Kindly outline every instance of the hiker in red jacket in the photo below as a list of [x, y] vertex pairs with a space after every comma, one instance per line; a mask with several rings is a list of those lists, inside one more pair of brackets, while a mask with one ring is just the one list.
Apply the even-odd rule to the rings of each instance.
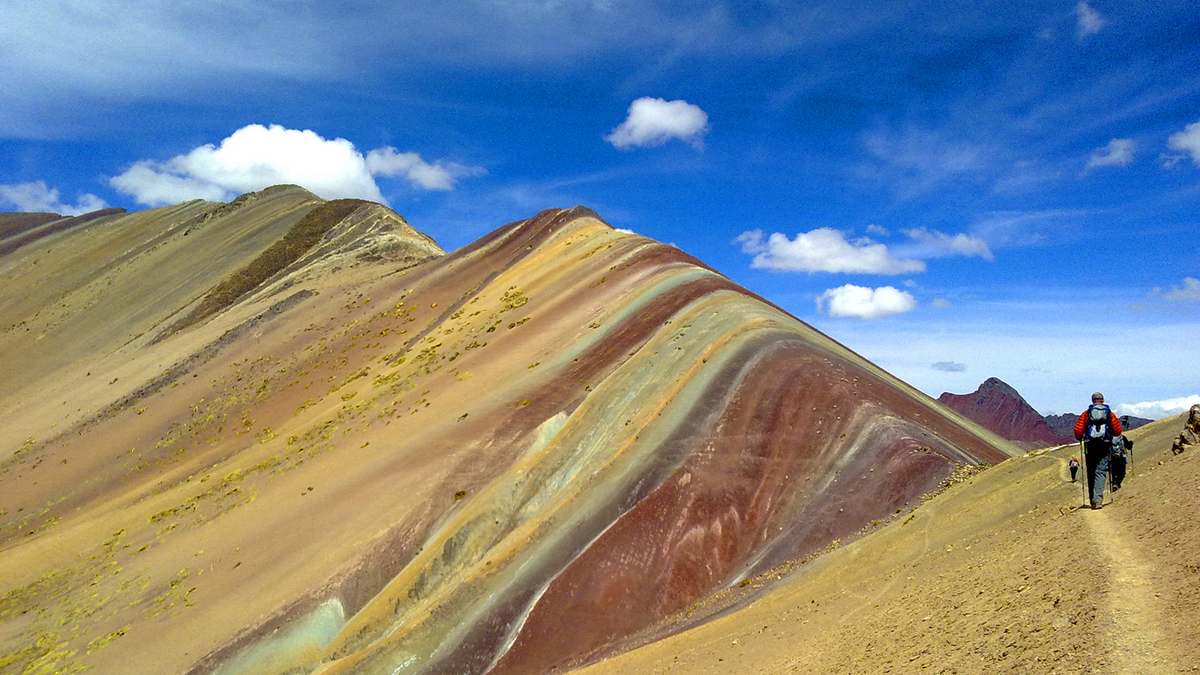
[[1092, 509], [1101, 509], [1106, 477], [1108, 473], [1113, 437], [1124, 432], [1119, 420], [1104, 402], [1104, 395], [1098, 392], [1092, 395], [1092, 405], [1081, 414], [1075, 425], [1074, 432], [1076, 439], [1082, 440], [1084, 445], [1084, 475], [1090, 489], [1090, 504]]

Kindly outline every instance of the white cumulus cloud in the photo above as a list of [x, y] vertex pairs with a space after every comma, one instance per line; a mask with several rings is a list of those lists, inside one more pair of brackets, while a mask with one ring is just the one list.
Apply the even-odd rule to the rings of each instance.
[[1191, 155], [1193, 161], [1200, 166], [1200, 121], [1186, 126], [1184, 130], [1171, 135], [1168, 139], [1168, 146], [1175, 150], [1187, 153]]
[[1077, 37], [1081, 39], [1087, 36], [1100, 32], [1109, 21], [1087, 3], [1086, 0], [1080, 0], [1075, 8], [1077, 20]]
[[373, 150], [365, 158], [350, 141], [340, 138], [329, 140], [310, 130], [296, 130], [277, 125], [265, 126], [253, 124], [237, 130], [218, 145], [208, 144], [165, 161], [142, 160], [109, 181], [112, 186], [142, 204], [156, 206], [194, 199], [225, 201], [238, 194], [280, 184], [297, 184], [326, 199], [358, 198], [381, 202], [385, 201], [373, 176], [402, 176], [415, 186], [427, 190], [447, 190], [453, 187], [455, 177], [475, 174], [483, 170], [452, 164], [428, 164], [415, 153], [398, 153], [391, 147]]
[[19, 212], [46, 212], [72, 216], [79, 215], [106, 208], [106, 202], [95, 195], [89, 193], [81, 196], [75, 204], [64, 203], [61, 199], [59, 191], [48, 187], [44, 180], [26, 183], [14, 184], [0, 184], [0, 204], [10, 204]]
[[764, 239], [763, 230], [746, 231], [734, 241], [741, 244], [743, 252], [754, 256], [751, 266], [755, 268], [786, 271], [879, 274], [892, 275], [926, 271], [925, 263], [919, 260], [897, 258], [890, 253], [886, 245], [866, 239], [849, 242], [840, 231], [825, 227], [798, 234], [794, 240], [781, 233], [775, 233]]
[[847, 317], [868, 320], [892, 316], [910, 311], [916, 307], [916, 301], [911, 294], [889, 286], [874, 289], [848, 284], [837, 288], [828, 290], [816, 299], [817, 310], [833, 317]]
[[1136, 403], [1132, 404], [1119, 404], [1115, 407], [1120, 415], [1132, 415], [1156, 420], [1171, 416], [1177, 415], [1188, 410], [1194, 405], [1200, 404], [1200, 395], [1192, 395], [1185, 397]]
[[1112, 139], [1106, 146], [1093, 151], [1084, 170], [1108, 166], [1127, 166], [1133, 162], [1135, 145], [1133, 139]]
[[699, 149], [703, 147], [702, 137], [709, 131], [707, 114], [700, 108], [683, 100], [667, 101], [661, 98], [643, 97], [634, 101], [629, 108], [627, 119], [604, 138], [617, 148], [647, 147], [661, 145], [672, 139], [679, 139]]

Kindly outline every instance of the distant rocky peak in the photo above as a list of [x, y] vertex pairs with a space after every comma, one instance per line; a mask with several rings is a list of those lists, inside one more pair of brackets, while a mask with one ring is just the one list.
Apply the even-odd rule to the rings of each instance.
[[977, 396], [1000, 396], [1017, 399], [1024, 401], [1023, 397], [1011, 386], [996, 377], [990, 377], [982, 383], [976, 393]]
[[1070, 438], [1059, 435], [1049, 426], [1044, 418], [1011, 386], [997, 378], [991, 377], [984, 381], [975, 392], [968, 394], [953, 394], [946, 392], [937, 398], [939, 402], [1004, 438], [1034, 447], [1056, 445], [1071, 442]]

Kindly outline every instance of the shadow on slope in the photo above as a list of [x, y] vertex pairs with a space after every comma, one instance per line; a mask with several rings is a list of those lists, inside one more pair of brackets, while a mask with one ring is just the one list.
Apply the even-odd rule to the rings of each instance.
[[256, 288], [294, 262], [315, 245], [336, 225], [355, 210], [369, 203], [361, 200], [344, 199], [327, 202], [312, 209], [294, 225], [278, 240], [247, 265], [232, 274], [207, 293], [197, 306], [183, 318], [154, 338], [155, 342], [197, 323], [227, 308], [238, 299]]

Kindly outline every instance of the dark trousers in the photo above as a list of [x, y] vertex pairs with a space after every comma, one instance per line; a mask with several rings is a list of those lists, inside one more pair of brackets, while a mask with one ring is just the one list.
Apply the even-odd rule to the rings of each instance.
[[1119, 487], [1122, 483], [1126, 474], [1127, 464], [1127, 457], [1123, 454], [1114, 451], [1110, 459], [1110, 467], [1112, 483], [1114, 488]]
[[1101, 439], [1085, 441], [1085, 463], [1086, 467], [1085, 476], [1090, 492], [1090, 501], [1095, 502], [1102, 502], [1106, 478], [1109, 468], [1110, 457], [1112, 446], [1111, 441]]

